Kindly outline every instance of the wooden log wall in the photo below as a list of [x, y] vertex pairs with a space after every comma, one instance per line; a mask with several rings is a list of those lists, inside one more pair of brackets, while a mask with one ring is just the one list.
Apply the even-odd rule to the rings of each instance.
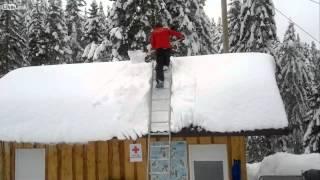
[[[15, 150], [18, 148], [44, 148], [46, 151], [46, 166], [45, 168], [46, 180], [146, 180], [147, 150], [147, 142], [146, 138], [142, 138], [135, 141], [129, 140], [123, 141], [115, 140], [92, 142], [85, 144], [61, 144], [55, 145], [0, 142], [0, 180], [15, 180]], [[173, 141], [183, 140], [190, 144], [227, 144], [229, 163], [230, 178], [231, 176], [232, 159], [241, 159], [242, 179], [247, 180], [246, 167], [245, 138], [238, 136], [229, 137], [223, 136], [216, 136], [214, 137], [174, 137]], [[133, 143], [141, 143], [143, 151], [143, 162], [131, 163], [129, 160], [129, 144]], [[159, 138], [153, 140], [160, 141], [164, 139]]]

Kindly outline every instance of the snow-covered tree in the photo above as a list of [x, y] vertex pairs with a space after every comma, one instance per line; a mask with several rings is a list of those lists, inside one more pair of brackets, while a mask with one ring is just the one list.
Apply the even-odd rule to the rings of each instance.
[[268, 138], [267, 138], [263, 136], [252, 136], [247, 139], [247, 149], [248, 155], [247, 153], [248, 162], [250, 163], [257, 162], [261, 162], [265, 156], [267, 156], [274, 153], [274, 152], [272, 148], [271, 149], [272, 145]]
[[24, 22], [24, 18], [20, 11], [0, 11], [0, 76], [8, 72], [13, 69], [24, 66], [29, 64], [25, 57], [25, 53], [24, 49], [26, 48], [25, 29], [26, 29]]
[[273, 44], [277, 39], [276, 26], [274, 18], [275, 14], [274, 7], [272, 0], [246, 0], [243, 4], [241, 10], [240, 18], [241, 22], [240, 35], [240, 40], [236, 47], [235, 46], [235, 51], [240, 52], [263, 52], [272, 54], [276, 54], [273, 50]]
[[[299, 50], [300, 43], [297, 40], [293, 23], [290, 23], [289, 27], [284, 36], [284, 40], [281, 49], [280, 47], [279, 58], [279, 63], [282, 69], [281, 74], [282, 78], [284, 82], [280, 88], [281, 89], [288, 88], [292, 88], [289, 90], [296, 90], [301, 93], [303, 87], [306, 87], [304, 86], [299, 86], [302, 85], [310, 84], [313, 79], [307, 66], [306, 60], [305, 57], [306, 57], [304, 53], [300, 51]], [[303, 95], [302, 93], [301, 96]]]
[[320, 90], [319, 79], [315, 85], [314, 86], [310, 88], [310, 93], [308, 97], [308, 104], [310, 108], [310, 118], [305, 121], [306, 123], [306, 128], [305, 133], [303, 137], [303, 141], [305, 150], [305, 153], [319, 153], [320, 151]]
[[316, 48], [315, 44], [312, 42], [311, 47], [307, 44], [303, 44], [302, 48], [306, 60], [305, 60], [309, 70], [310, 74], [312, 73], [311, 77], [313, 81], [309, 85], [307, 88], [307, 96], [306, 101], [309, 108], [307, 112], [309, 116], [304, 119], [305, 125], [305, 133], [303, 137], [303, 142], [305, 150], [305, 153], [311, 153], [315, 152], [320, 153], [320, 88], [319, 81], [320, 83], [319, 74], [319, 68], [318, 64], [319, 58], [319, 52]]
[[[280, 90], [285, 106], [289, 122], [289, 129], [291, 130], [289, 134], [285, 136], [277, 137], [259, 137], [265, 139], [263, 145], [253, 138], [249, 138], [248, 141], [250, 143], [248, 147], [257, 151], [260, 156], [255, 158], [261, 159], [264, 155], [265, 157], [266, 148], [269, 148], [271, 152], [283, 151], [293, 153], [303, 153], [305, 147], [307, 152], [312, 152], [315, 150], [309, 147], [315, 147], [319, 145], [319, 131], [317, 131], [316, 124], [318, 116], [317, 113], [317, 108], [311, 108], [310, 104], [315, 104], [318, 90], [315, 87], [315, 78], [314, 67], [311, 60], [308, 58], [309, 54], [308, 46], [301, 43], [296, 35], [293, 23], [290, 23], [288, 28], [284, 36], [284, 39], [277, 52], [276, 57], [278, 69], [277, 78]], [[256, 153], [249, 150], [249, 155]], [[313, 99], [314, 103], [310, 103], [310, 99]], [[266, 147], [263, 148], [259, 148], [264, 146]]]
[[305, 131], [304, 121], [310, 119], [310, 112], [309, 107], [307, 101], [308, 91], [311, 90], [314, 83], [314, 75], [312, 72], [312, 66], [309, 61], [304, 50], [295, 33], [294, 24], [290, 22], [288, 29], [285, 33], [283, 43], [278, 54], [278, 63], [280, 66], [280, 76], [279, 80], [280, 88], [281, 93], [286, 106], [287, 113], [289, 121], [289, 127], [294, 131], [287, 138], [287, 148], [291, 148], [295, 152], [301, 153], [302, 140], [302, 136]]
[[84, 22], [84, 18], [81, 12], [80, 8], [86, 5], [86, 2], [83, 0], [68, 0], [66, 6], [65, 14], [66, 24], [68, 31], [68, 36], [70, 36], [70, 47], [72, 51], [72, 56], [73, 62], [79, 62], [81, 61], [79, 56], [82, 52], [83, 50], [82, 46], [84, 46], [84, 42], [82, 42], [81, 37], [83, 36], [82, 25]]
[[105, 14], [104, 9], [102, 2], [103, 1], [100, 1], [98, 13], [99, 19], [101, 26], [101, 32], [103, 37], [106, 37], [108, 33], [108, 23], [107, 18]]
[[95, 60], [93, 60], [94, 54], [95, 54], [97, 49], [100, 45], [105, 37], [103, 37], [107, 34], [106, 32], [106, 28], [104, 23], [106, 23], [105, 15], [104, 14], [102, 4], [99, 8], [98, 6], [95, 0], [91, 3], [89, 11], [89, 15], [85, 24], [84, 29], [84, 35], [82, 38], [87, 44], [83, 54], [82, 57], [86, 62], [91, 62]]
[[49, 58], [48, 64], [72, 63], [72, 59], [71, 57], [72, 51], [69, 45], [70, 39], [70, 38], [67, 33], [67, 27], [66, 27], [64, 15], [61, 4], [61, 0], [52, 0], [49, 2], [49, 6], [46, 21], [45, 29], [47, 40], [47, 51], [46, 51]]
[[229, 52], [235, 52], [236, 45], [237, 45], [240, 39], [240, 31], [241, 25], [240, 18], [241, 8], [241, 4], [240, 0], [231, 0], [229, 4], [229, 8], [227, 17], [228, 19], [228, 25], [229, 43], [230, 48]]
[[222, 48], [223, 39], [222, 38], [223, 34], [222, 29], [221, 18], [218, 19], [218, 23], [217, 25], [215, 21], [212, 17], [211, 24], [211, 36], [212, 36], [211, 38], [213, 42], [213, 48], [214, 52], [219, 53], [223, 52], [222, 51], [223, 46]]
[[102, 24], [100, 21], [98, 14], [99, 9], [97, 4], [95, 0], [93, 0], [90, 6], [88, 19], [85, 25], [84, 34], [82, 38], [85, 41], [89, 44], [93, 42], [97, 44], [101, 42], [103, 38], [102, 35]]
[[198, 8], [194, 10], [194, 15], [192, 20], [194, 23], [195, 28], [196, 26], [196, 31], [200, 39], [200, 50], [199, 54], [203, 54], [202, 55], [217, 53], [218, 52], [214, 50], [214, 42], [212, 38], [212, 33], [211, 29], [212, 29], [210, 20], [204, 11], [203, 7], [204, 5], [204, 1], [193, 1], [194, 3], [194, 7], [196, 7]]
[[172, 28], [178, 31], [183, 33], [185, 36], [185, 40], [182, 42], [174, 42], [173, 45], [177, 51], [177, 55], [182, 55], [184, 56], [189, 55], [210, 54], [218, 52], [214, 48], [213, 32], [212, 25], [211, 21], [205, 13], [203, 8], [205, 3], [205, 0], [192, 0], [188, 1], [180, 0], [173, 1], [169, 0], [163, 0], [166, 4], [166, 8], [170, 14], [163, 18], [167, 18], [167, 24]]
[[170, 19], [170, 14], [166, 8], [166, 5], [163, 0], [148, 1], [140, 0], [131, 1], [121, 0], [116, 0], [111, 9], [109, 16], [109, 24], [111, 28], [110, 33], [110, 40], [113, 44], [112, 51], [113, 56], [115, 60], [123, 60], [128, 59], [127, 51], [141, 49], [147, 51], [149, 42], [149, 38], [152, 28], [156, 22], [160, 22], [164, 25], [168, 25], [168, 19]]
[[[153, 9], [151, 7], [151, 1], [145, 3], [147, 4], [141, 4], [145, 1], [141, 0], [135, 0], [137, 1], [128, 2], [127, 4], [123, 4], [125, 5], [128, 12], [132, 12], [132, 16], [128, 18], [127, 17], [127, 22], [124, 23], [122, 27], [123, 27], [124, 31], [124, 39], [128, 44], [128, 50], [137, 50], [139, 49], [146, 50], [148, 45], [149, 37], [152, 28], [153, 12], [152, 14]], [[156, 4], [159, 1], [155, 1]]]
[[320, 61], [320, 53], [316, 46], [315, 42], [313, 41], [311, 42], [310, 53], [310, 58], [312, 62], [315, 66], [319, 66], [320, 64], [319, 65]]
[[33, 6], [31, 12], [31, 17], [30, 21], [28, 25], [28, 58], [32, 66], [33, 65], [39, 65], [46, 64], [48, 60], [48, 57], [46, 53], [47, 47], [47, 42], [45, 30], [45, 24], [44, 19], [45, 21], [45, 15], [42, 2], [39, 0], [37, 0]]
[[195, 17], [196, 13], [199, 8], [199, 3], [197, 0], [185, 1], [181, 0], [173, 1], [167, 0], [166, 3], [167, 8], [169, 11], [171, 15], [172, 19], [172, 25], [177, 28], [177, 30], [184, 33], [186, 39], [185, 39], [183, 43], [181, 43], [177, 46], [177, 50], [179, 55], [195, 55], [200, 54], [200, 49], [201, 45], [200, 38], [197, 32], [197, 30], [193, 21], [195, 18], [199, 18], [200, 17]]
[[140, 49], [147, 51], [150, 42], [149, 41], [150, 34], [155, 23], [160, 23], [165, 26], [172, 28], [185, 34], [186, 39], [183, 42], [173, 41], [172, 45], [177, 51], [179, 55], [186, 55], [209, 54], [217, 51], [214, 51], [212, 35], [212, 29], [210, 21], [203, 9], [205, 0], [189, 0], [191, 1], [178, 0], [174, 1], [170, 0], [157, 0], [151, 1], [137, 0], [133, 1], [119, 0], [115, 0], [109, 17], [110, 21], [110, 35], [118, 35], [109, 38], [113, 45], [112, 50], [113, 48], [114, 57], [119, 60], [123, 60], [128, 58], [127, 51], [132, 50]]

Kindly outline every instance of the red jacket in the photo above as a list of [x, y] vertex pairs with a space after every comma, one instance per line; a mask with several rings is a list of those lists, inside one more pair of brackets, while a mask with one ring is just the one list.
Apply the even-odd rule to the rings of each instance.
[[152, 49], [157, 49], [162, 48], [164, 49], [171, 48], [170, 39], [173, 36], [178, 37], [176, 38], [183, 39], [184, 37], [185, 36], [181, 33], [167, 28], [159, 27], [161, 28], [156, 28], [152, 31], [151, 36], [151, 43]]

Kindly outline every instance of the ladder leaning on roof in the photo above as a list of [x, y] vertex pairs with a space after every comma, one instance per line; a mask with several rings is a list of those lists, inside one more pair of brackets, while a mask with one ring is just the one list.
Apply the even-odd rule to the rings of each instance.
[[[150, 114], [148, 126], [148, 145], [147, 174], [147, 180], [152, 178], [153, 175], [167, 175], [170, 180], [171, 172], [171, 113], [172, 110], [171, 105], [171, 96], [172, 74], [171, 65], [164, 73], [165, 79], [164, 84], [164, 88], [155, 88], [156, 83], [155, 78], [154, 61], [152, 67], [153, 68], [151, 93], [150, 104]], [[164, 153], [168, 156], [161, 159], [154, 159], [151, 152], [155, 148], [161, 148], [166, 150], [168, 152]], [[152, 166], [153, 163], [156, 163], [156, 161], [165, 161], [168, 166], [160, 171], [153, 171]], [[151, 140], [157, 137], [166, 137], [167, 141], [163, 144], [160, 143], [156, 144], [152, 144]]]

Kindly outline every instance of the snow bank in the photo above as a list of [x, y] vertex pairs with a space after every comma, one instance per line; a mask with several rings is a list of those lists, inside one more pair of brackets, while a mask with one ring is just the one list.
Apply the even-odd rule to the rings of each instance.
[[129, 137], [135, 138], [147, 133], [149, 93], [151, 74], [151, 64], [132, 64], [129, 62], [116, 62], [112, 63], [100, 63], [67, 65], [45, 66], [23, 68], [13, 71], [2, 78], [0, 82], [0, 139], [7, 141], [42, 142], [84, 142], [94, 140], [105, 140], [114, 137], [122, 138]]
[[277, 154], [266, 157], [261, 163], [260, 168], [258, 173], [258, 177], [264, 175], [300, 175], [305, 171], [311, 169], [320, 169], [320, 154], [309, 154], [297, 155], [286, 153], [277, 153]]
[[172, 89], [173, 93], [172, 99], [173, 113], [173, 126], [175, 131], [179, 131], [181, 128], [190, 126], [191, 124], [203, 127], [207, 130], [214, 132], [230, 132], [242, 130], [267, 129], [272, 128], [276, 129], [286, 127], [288, 123], [284, 107], [275, 79], [275, 63], [272, 57], [266, 54], [254, 53], [244, 54], [234, 54], [214, 55], [177, 58], [173, 59], [173, 85]]
[[261, 163], [253, 163], [251, 164], [247, 164], [247, 176], [248, 180], [257, 180], [257, 176]]
[[[151, 64], [142, 63], [134, 64], [127, 61], [121, 62], [63, 65], [22, 68], [9, 73], [0, 80], [0, 140], [31, 142], [83, 142], [97, 140], [105, 140], [115, 137], [122, 139], [130, 137], [134, 139], [147, 133], [149, 113], [150, 83], [152, 71]], [[275, 69], [273, 60], [270, 56], [262, 54], [229, 54], [225, 55], [217, 55], [173, 58], [173, 73], [172, 102], [173, 114], [172, 127], [175, 132], [194, 124], [213, 132], [230, 132], [237, 131], [287, 127], [287, 121], [282, 101], [280, 97], [274, 76]]]
[[298, 155], [286, 153], [276, 153], [276, 154], [266, 157], [261, 163], [247, 164], [247, 168], [248, 180], [258, 180], [258, 177], [265, 175], [279, 175], [277, 176], [286, 175], [291, 175], [295, 176], [300, 175], [305, 171], [311, 169], [320, 169], [320, 154], [306, 154]]

